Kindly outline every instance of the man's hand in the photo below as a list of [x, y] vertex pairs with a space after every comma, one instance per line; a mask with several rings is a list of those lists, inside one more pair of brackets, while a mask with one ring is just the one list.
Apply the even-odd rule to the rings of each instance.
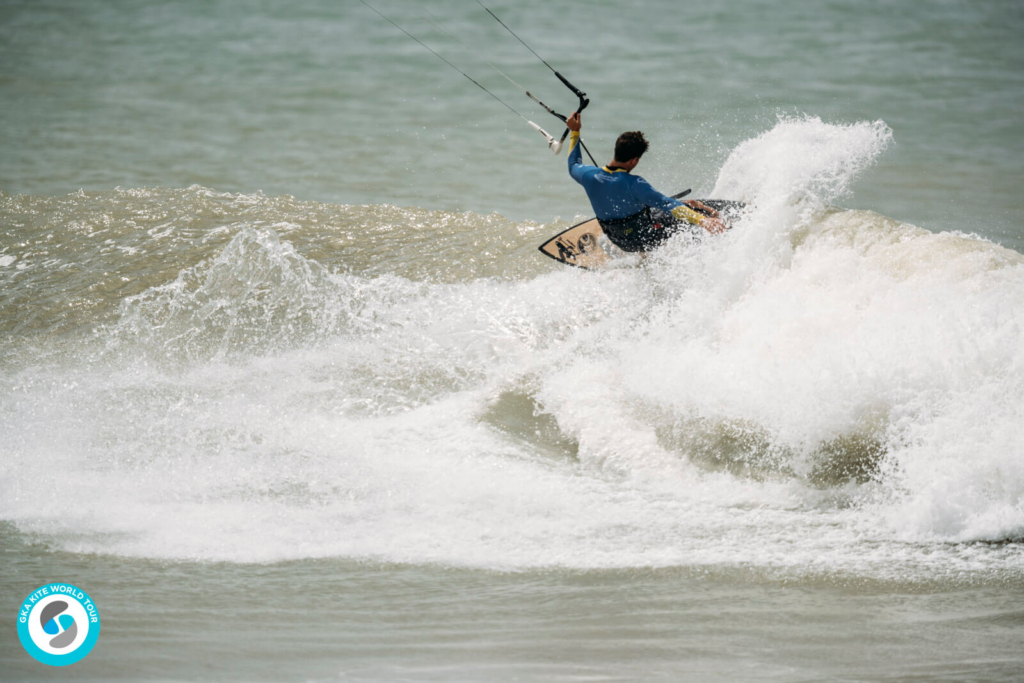
[[694, 209], [702, 211], [713, 218], [719, 218], [719, 212], [711, 207], [698, 200], [688, 200], [683, 203]]
[[721, 219], [706, 217], [701, 223], [702, 227], [712, 234], [720, 234], [725, 232], [728, 228]]
[[571, 131], [575, 132], [579, 132], [581, 129], [581, 121], [579, 112], [575, 112], [566, 120], [566, 125]]

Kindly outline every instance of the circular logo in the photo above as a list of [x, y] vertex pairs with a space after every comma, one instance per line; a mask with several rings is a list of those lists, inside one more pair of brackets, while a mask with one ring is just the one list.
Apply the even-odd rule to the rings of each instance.
[[98, 639], [100, 628], [100, 620], [97, 608], [89, 596], [79, 588], [65, 583], [51, 583], [42, 586], [25, 598], [19, 610], [17, 627], [20, 640], [26, 651], [39, 662], [54, 666], [65, 666], [79, 661], [89, 654]]
[[578, 239], [577, 247], [578, 246], [580, 252], [584, 254], [592, 250], [597, 245], [597, 241], [593, 234], [585, 233]]

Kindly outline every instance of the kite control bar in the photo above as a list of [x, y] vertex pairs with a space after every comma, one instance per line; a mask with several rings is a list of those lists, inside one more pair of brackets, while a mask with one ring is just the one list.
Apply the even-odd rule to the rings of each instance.
[[579, 98], [579, 106], [576, 112], [580, 112], [588, 106], [590, 102], [585, 93], [581, 91], [577, 88], [558, 72], [554, 71], [556, 77]]
[[[547, 139], [549, 147], [556, 155], [560, 153], [562, 146], [570, 131], [567, 126], [560, 139], [556, 140], [545, 131], [531, 121], [529, 123]], [[590, 102], [585, 93], [578, 89], [556, 70], [555, 75], [579, 98], [578, 107], [574, 113], [580, 113], [588, 106]], [[531, 92], [523, 90], [527, 96], [551, 114], [563, 122], [567, 122], [567, 117], [555, 111], [536, 97]], [[593, 163], [598, 165], [581, 139], [580, 143]]]
[[[558, 72], [553, 70], [556, 77], [579, 98], [578, 108], [575, 113], [580, 113], [588, 106], [590, 102], [585, 93], [581, 91], [577, 88]], [[562, 144], [570, 132], [566, 127], [559, 142], [559, 151]], [[597, 164], [584, 144], [583, 148], [591, 159], [592, 163]], [[563, 122], [567, 119], [559, 115], [552, 111], [551, 113], [561, 118]], [[579, 144], [583, 145], [582, 139]]]

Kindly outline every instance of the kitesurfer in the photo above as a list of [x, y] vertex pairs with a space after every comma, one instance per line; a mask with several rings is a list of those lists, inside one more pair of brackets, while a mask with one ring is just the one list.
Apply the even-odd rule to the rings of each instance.
[[584, 187], [600, 224], [611, 242], [626, 252], [645, 252], [657, 247], [672, 235], [690, 226], [698, 226], [715, 235], [727, 229], [716, 211], [696, 200], [681, 202], [656, 191], [644, 178], [630, 174], [648, 148], [648, 143], [641, 131], [624, 132], [616, 141], [613, 160], [602, 168], [582, 163], [580, 136], [581, 123], [580, 114], [576, 112], [565, 122], [571, 132], [568, 159], [568, 169], [571, 177]]

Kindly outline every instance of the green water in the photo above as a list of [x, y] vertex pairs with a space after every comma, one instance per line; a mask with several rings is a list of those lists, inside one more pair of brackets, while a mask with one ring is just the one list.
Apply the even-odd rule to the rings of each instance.
[[[2, 11], [3, 89], [0, 188], [13, 193], [62, 194], [84, 188], [205, 185], [222, 191], [253, 192], [346, 203], [386, 203], [489, 213], [543, 221], [586, 213], [585, 198], [565, 183], [563, 166], [524, 123], [361, 4], [355, 2], [273, 3], [227, 1], [214, 3], [4, 3]], [[720, 164], [736, 143], [770, 126], [779, 113], [809, 113], [833, 122], [882, 119], [893, 128], [897, 144], [861, 182], [851, 204], [934, 229], [964, 228], [1010, 241], [1019, 248], [1021, 198], [1015, 188], [1024, 155], [1024, 50], [1018, 37], [1024, 18], [1019, 2], [827, 3], [815, 7], [765, 2], [727, 2], [704, 6], [648, 1], [622, 6], [508, 4], [494, 9], [592, 97], [585, 130], [600, 161], [609, 155], [611, 138], [627, 127], [648, 131], [654, 146], [642, 169], [656, 186], [710, 189]], [[429, 12], [558, 110], [569, 111], [575, 100], [546, 69], [473, 2], [442, 0], [428, 4]], [[424, 21], [426, 13], [414, 3], [390, 2], [378, 8], [402, 22], [543, 127], [558, 129], [555, 121], [477, 59]]]
[[[255, 566], [119, 563], [102, 558], [86, 561], [60, 554], [51, 558], [52, 569], [87, 580], [99, 605], [106, 603], [101, 640], [91, 655], [69, 671], [47, 670], [12, 652], [4, 652], [8, 679], [151, 680], [491, 680], [912, 681], [1014, 680], [1020, 675], [1019, 636], [1024, 614], [1005, 603], [1020, 590], [1006, 585], [948, 587], [819, 582], [796, 585], [763, 582], [742, 571], [726, 574], [677, 571], [484, 573], [450, 569], [361, 565], [324, 561]], [[5, 598], [3, 608], [11, 612], [17, 605]]]

